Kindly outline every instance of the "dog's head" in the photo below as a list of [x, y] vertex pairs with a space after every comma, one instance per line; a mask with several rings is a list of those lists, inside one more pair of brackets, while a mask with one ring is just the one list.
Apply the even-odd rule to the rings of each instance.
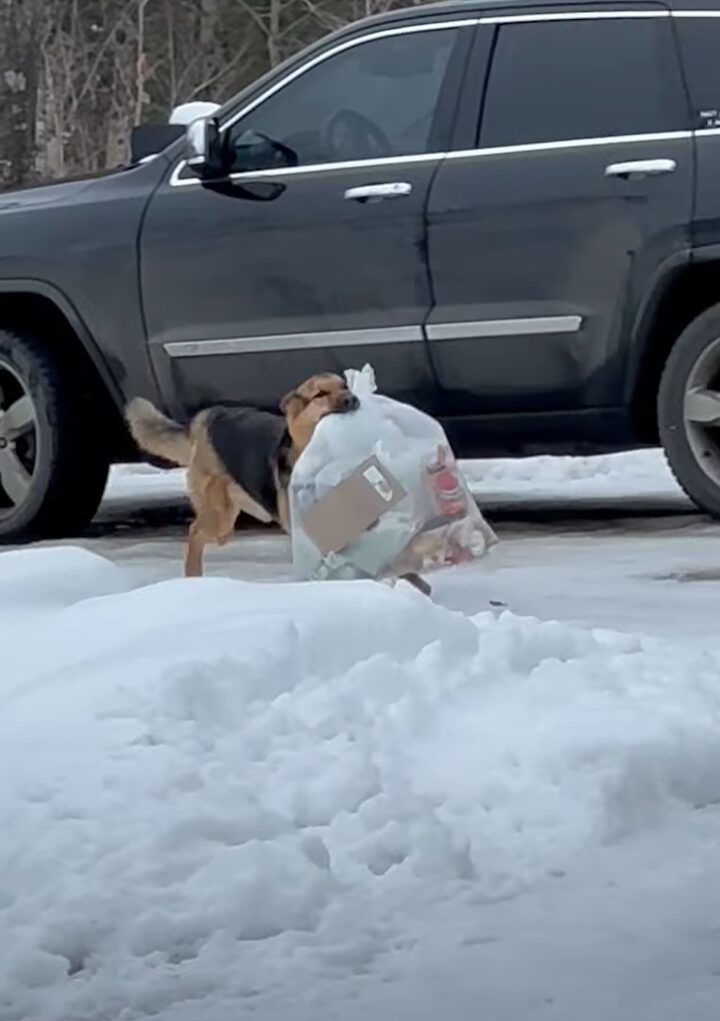
[[328, 414], [343, 414], [356, 410], [359, 406], [359, 400], [348, 388], [343, 378], [335, 374], [327, 373], [312, 376], [282, 398], [280, 408], [286, 419], [289, 433], [294, 444], [300, 451], [306, 447], [318, 422]]

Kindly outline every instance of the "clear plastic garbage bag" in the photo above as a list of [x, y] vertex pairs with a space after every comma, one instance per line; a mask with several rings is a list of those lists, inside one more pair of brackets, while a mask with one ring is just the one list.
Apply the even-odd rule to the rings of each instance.
[[472, 561], [485, 554], [498, 540], [469, 491], [442, 427], [431, 417], [410, 406], [377, 394], [373, 369], [366, 365], [362, 371], [347, 370], [347, 384], [360, 400], [359, 410], [348, 414], [326, 416], [319, 423], [310, 442], [294, 466], [289, 489], [292, 551], [295, 577], [305, 580], [394, 577]]

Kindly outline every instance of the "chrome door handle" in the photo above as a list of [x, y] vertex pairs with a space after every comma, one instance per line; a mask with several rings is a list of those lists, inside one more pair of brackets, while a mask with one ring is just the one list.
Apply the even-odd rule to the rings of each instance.
[[605, 177], [618, 177], [626, 180], [635, 179], [672, 173], [678, 168], [675, 159], [659, 159], [641, 160], [617, 163], [608, 165], [605, 170]]
[[391, 182], [393, 183], [373, 184], [346, 189], [344, 199], [361, 202], [374, 201], [381, 201], [385, 199], [405, 197], [412, 193], [412, 185], [407, 182]]

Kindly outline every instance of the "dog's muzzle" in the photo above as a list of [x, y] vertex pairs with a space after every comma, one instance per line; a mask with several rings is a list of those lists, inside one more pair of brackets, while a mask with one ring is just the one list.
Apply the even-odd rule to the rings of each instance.
[[358, 409], [360, 405], [360, 401], [354, 393], [348, 391], [340, 394], [335, 405], [334, 410], [337, 413], [347, 413]]

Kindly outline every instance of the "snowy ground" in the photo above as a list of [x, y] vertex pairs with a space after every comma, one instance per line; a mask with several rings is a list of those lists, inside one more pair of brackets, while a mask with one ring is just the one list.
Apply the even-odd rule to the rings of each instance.
[[[645, 451], [615, 456], [587, 458], [534, 458], [517, 461], [470, 462], [465, 467], [469, 480], [504, 542], [491, 557], [477, 568], [443, 575], [435, 580], [436, 598], [446, 607], [472, 613], [487, 609], [490, 598], [504, 601], [517, 613], [636, 632], [704, 638], [716, 629], [716, 607], [720, 598], [720, 526], [701, 518], [675, 484], [659, 451]], [[187, 523], [183, 472], [158, 472], [146, 467], [130, 466], [115, 469], [101, 516], [84, 546], [127, 567], [139, 581], [177, 578]], [[274, 531], [250, 529], [224, 550], [207, 551], [207, 573], [246, 580], [290, 581], [289, 546], [286, 538]]]
[[[716, 627], [720, 580], [720, 528], [694, 513], [653, 452], [615, 458], [476, 463], [466, 468], [504, 543], [486, 563], [435, 578], [435, 604], [402, 585], [288, 585], [287, 541], [271, 532], [242, 532], [229, 548], [209, 555], [212, 578], [177, 579], [185, 518], [181, 476], [134, 468], [115, 470], [101, 515], [83, 544], [23, 549], [0, 554], [0, 955], [0, 1021], [229, 1021], [360, 1021], [365, 1018], [472, 1021], [715, 1021], [720, 993], [720, 636]], [[491, 611], [490, 600], [505, 601], [508, 611]]]

